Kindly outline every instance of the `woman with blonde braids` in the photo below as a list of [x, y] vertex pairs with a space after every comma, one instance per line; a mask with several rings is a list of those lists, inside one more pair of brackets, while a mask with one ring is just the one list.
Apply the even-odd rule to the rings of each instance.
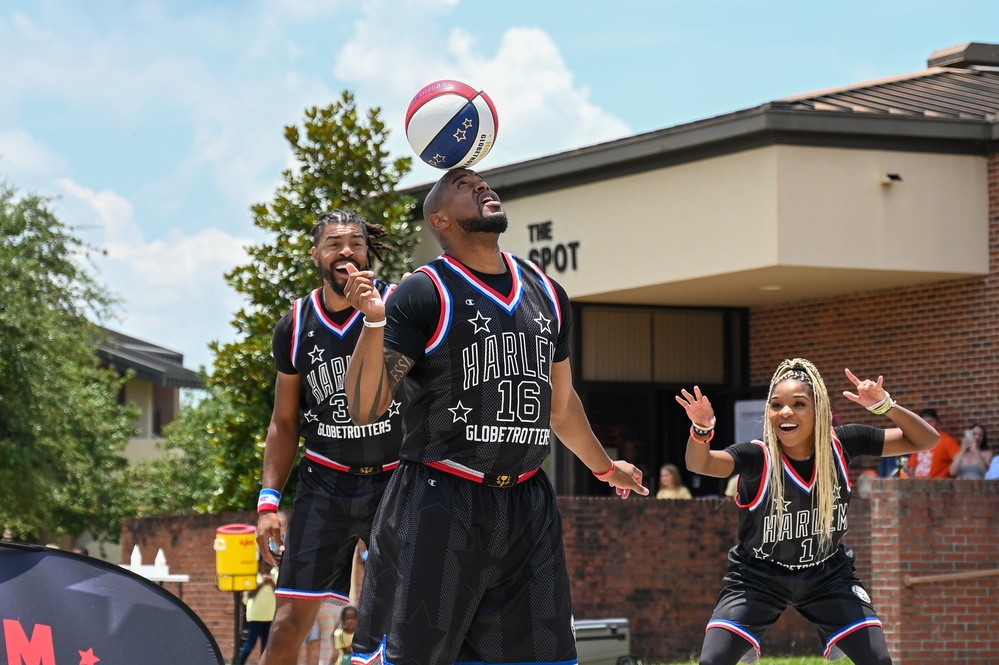
[[728, 571], [707, 628], [700, 658], [701, 665], [755, 663], [760, 657], [760, 641], [766, 629], [775, 622], [790, 603], [816, 626], [829, 661], [848, 656], [856, 665], [891, 664], [880, 620], [854, 569], [852, 550], [840, 542], [846, 530], [851, 487], [848, 472], [850, 461], [860, 455], [895, 456], [931, 449], [940, 435], [920, 417], [895, 402], [883, 387], [883, 377], [861, 381], [847, 368], [845, 373], [857, 392], [843, 391], [843, 397], [893, 421], [894, 427], [886, 429], [856, 424], [833, 426], [829, 396], [818, 370], [808, 360], [798, 358], [782, 361], [772, 378], [764, 421], [764, 441], [740, 442], [715, 452], [708, 445], [714, 435], [715, 415], [709, 400], [696, 385], [692, 394], [684, 389], [677, 398], [692, 422], [686, 453], [687, 468], [696, 473], [721, 478], [740, 474], [736, 502], [740, 509], [738, 544], [730, 550]]

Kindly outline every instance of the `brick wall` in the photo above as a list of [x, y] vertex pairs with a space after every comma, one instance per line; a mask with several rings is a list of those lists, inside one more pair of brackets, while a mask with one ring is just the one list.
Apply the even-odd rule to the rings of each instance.
[[182, 592], [183, 601], [191, 607], [211, 631], [228, 663], [233, 655], [235, 608], [235, 593], [219, 591], [216, 583], [214, 542], [217, 528], [225, 524], [236, 523], [256, 524], [256, 514], [251, 512], [214, 515], [195, 515], [124, 520], [122, 532], [122, 563], [128, 563], [134, 545], [139, 544], [144, 564], [152, 564], [158, 549], [163, 548], [171, 573], [188, 575], [191, 579], [181, 587], [175, 584], [165, 584], [166, 588], [177, 594]]
[[[626, 617], [630, 620], [633, 653], [648, 662], [676, 661], [697, 654], [726, 568], [728, 551], [735, 541], [737, 510], [732, 500], [702, 499], [691, 501], [666, 501], [607, 498], [567, 497], [560, 499], [572, 585], [574, 615], [578, 618]], [[763, 641], [764, 652], [791, 654], [821, 652], [814, 630], [797, 612], [790, 611], [768, 632]]]
[[999, 531], [999, 482], [962, 480], [905, 481], [878, 480], [871, 498], [871, 523], [879, 526], [872, 533], [871, 548], [874, 552], [872, 593], [877, 600], [896, 665], [931, 663], [935, 665], [984, 665], [995, 663], [999, 648], [999, 633], [995, 631], [996, 601], [999, 596], [999, 576], [906, 584], [907, 579], [973, 571], [999, 571], [999, 561], [996, 556]]
[[[850, 511], [850, 531], [845, 540], [857, 553], [858, 570], [879, 609], [896, 665], [984, 665], [999, 649], [999, 634], [994, 630], [995, 600], [999, 595], [999, 576], [904, 586], [904, 577], [995, 568], [999, 526], [999, 481], [905, 481], [876, 479], [868, 499], [855, 492]], [[732, 501], [710, 499], [686, 501], [576, 497], [560, 497], [576, 618], [626, 617], [631, 621], [633, 654], [651, 663], [679, 660], [697, 653], [725, 570], [727, 551], [734, 541], [738, 513]], [[137, 541], [149, 562], [161, 546], [173, 572], [191, 575], [182, 596], [211, 630], [227, 659], [232, 658], [234, 594], [216, 589], [213, 545], [216, 528], [226, 523], [254, 523], [252, 512], [218, 515], [135, 519], [127, 521], [123, 530], [123, 560]], [[813, 628], [792, 609], [763, 637], [764, 654], [820, 654], [822, 649]]]

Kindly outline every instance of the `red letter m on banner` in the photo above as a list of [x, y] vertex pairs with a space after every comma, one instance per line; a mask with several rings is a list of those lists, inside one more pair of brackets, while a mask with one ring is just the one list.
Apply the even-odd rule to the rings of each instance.
[[20, 622], [15, 620], [4, 619], [3, 624], [7, 653], [7, 665], [56, 665], [51, 626], [36, 624], [31, 639], [28, 638]]

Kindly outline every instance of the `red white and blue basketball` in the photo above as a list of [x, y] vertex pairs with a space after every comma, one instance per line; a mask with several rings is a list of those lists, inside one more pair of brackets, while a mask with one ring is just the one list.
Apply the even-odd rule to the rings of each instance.
[[405, 123], [406, 134], [410, 144], [421, 160], [434, 167], [444, 169], [468, 167], [480, 161], [492, 149], [498, 129], [498, 117], [492, 101], [485, 92], [455, 80], [439, 80], [424, 87], [415, 95], [408, 108]]

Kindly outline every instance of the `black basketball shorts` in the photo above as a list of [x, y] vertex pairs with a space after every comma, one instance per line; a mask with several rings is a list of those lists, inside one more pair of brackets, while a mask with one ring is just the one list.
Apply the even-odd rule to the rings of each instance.
[[836, 642], [855, 631], [881, 624], [870, 598], [856, 574], [852, 550], [842, 544], [835, 554], [820, 564], [809, 568], [791, 569], [753, 557], [738, 546], [730, 549], [728, 570], [707, 628], [709, 640], [711, 629], [725, 629], [740, 635], [748, 642], [747, 653], [741, 662], [755, 662], [760, 653], [760, 640], [768, 627], [772, 625], [790, 604], [816, 627], [827, 657], [843, 657], [836, 649]]
[[279, 597], [311, 599], [334, 598], [344, 603], [349, 602], [349, 589], [355, 545], [359, 538], [368, 541], [375, 512], [393, 471], [370, 475], [356, 475], [332, 469], [304, 458], [300, 463], [298, 474], [299, 481], [288, 526], [275, 595]]
[[421, 464], [403, 461], [396, 470], [374, 521], [354, 643], [355, 656], [377, 665], [440, 665], [458, 662], [483, 663], [576, 663], [569, 582], [562, 536], [562, 524], [552, 486], [543, 472], [509, 488], [492, 488]]

